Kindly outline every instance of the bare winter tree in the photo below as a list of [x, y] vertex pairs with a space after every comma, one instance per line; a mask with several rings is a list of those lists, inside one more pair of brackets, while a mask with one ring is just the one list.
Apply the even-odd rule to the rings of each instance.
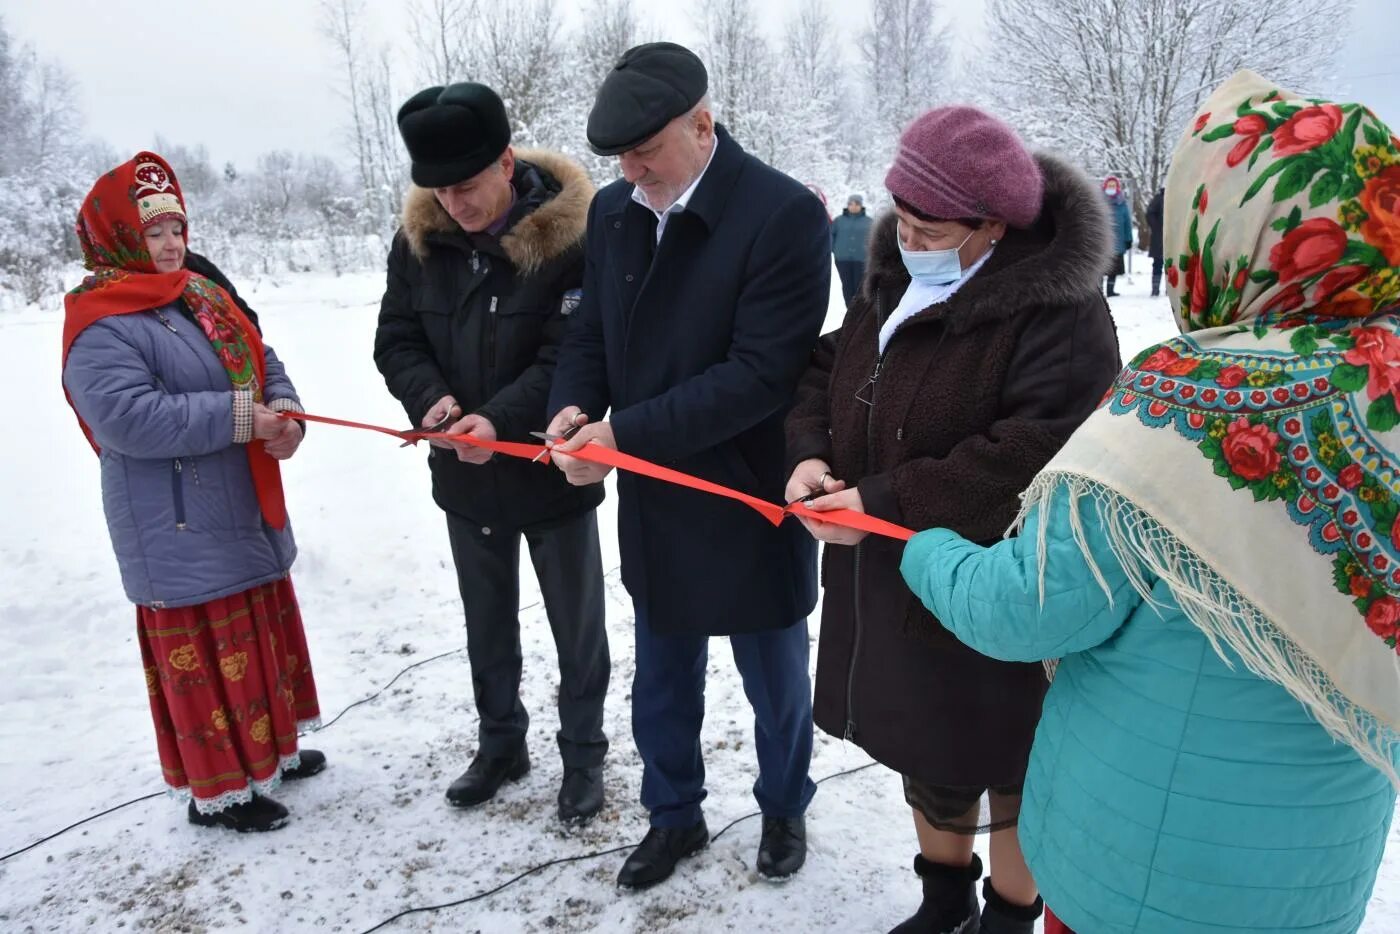
[[371, 144], [368, 129], [368, 105], [363, 99], [362, 73], [365, 69], [363, 45], [364, 0], [321, 0], [321, 26], [323, 34], [335, 49], [345, 81], [341, 92], [349, 106], [351, 123], [349, 131], [353, 145], [361, 190], [364, 194], [367, 214], [372, 211], [372, 192], [376, 186]]
[[560, 127], [567, 109], [564, 89], [568, 69], [561, 66], [564, 58], [561, 30], [552, 0], [520, 0], [511, 4], [488, 4], [481, 7], [473, 19], [471, 36], [467, 47], [466, 68], [469, 79], [489, 85], [499, 93], [506, 104], [515, 139], [526, 146], [546, 144], [562, 135]]
[[422, 82], [429, 85], [446, 84], [466, 80], [466, 45], [472, 20], [477, 8], [476, 0], [412, 0], [407, 9], [407, 27], [417, 66], [415, 73]]
[[1098, 172], [1128, 175], [1135, 213], [1143, 229], [1146, 203], [1165, 178], [1168, 158], [1187, 121], [1211, 90], [1239, 67], [1249, 67], [1299, 91], [1315, 85], [1331, 66], [1337, 46], [1332, 39], [1336, 23], [1345, 20], [1351, 0], [1277, 0], [1263, 18], [1247, 5], [1225, 0], [1064, 0], [1051, 6], [1035, 0], [990, 0], [988, 39], [999, 54], [986, 81], [1001, 109], [1032, 142], [1060, 149]]
[[604, 185], [619, 176], [615, 158], [594, 155], [584, 143], [587, 116], [592, 106], [599, 86], [623, 52], [643, 41], [646, 30], [631, 0], [589, 0], [582, 11], [581, 24], [575, 42], [579, 55], [578, 76], [568, 83], [565, 101], [566, 111], [560, 126], [560, 135], [552, 142], [558, 148], [580, 160], [596, 184]]
[[366, 11], [364, 0], [322, 0], [322, 32], [334, 48], [345, 78], [344, 94], [350, 109], [350, 128], [363, 206], [362, 218], [367, 229], [386, 236], [392, 232], [405, 185], [404, 157], [399, 143], [394, 116], [401, 101], [391, 64], [392, 57], [388, 47], [370, 48], [365, 37]]
[[777, 166], [805, 182], [817, 184], [831, 198], [839, 198], [837, 187], [846, 185], [852, 177], [848, 169], [848, 147], [843, 145], [847, 135], [842, 113], [846, 93], [840, 43], [826, 0], [803, 0], [786, 21], [779, 56], [783, 86], [774, 120], [780, 125], [783, 144], [777, 156]]
[[752, 0], [706, 0], [698, 18], [701, 39], [697, 52], [706, 64], [710, 79], [710, 95], [716, 116], [741, 145], [767, 161], [775, 161], [782, 145], [781, 130], [773, 119], [778, 106], [776, 59], [758, 25]]
[[85, 141], [80, 136], [81, 122], [71, 78], [57, 63], [41, 60], [34, 50], [18, 42], [0, 21], [0, 151], [0, 288], [13, 289], [32, 302], [61, 286], [60, 271], [76, 257], [72, 226], [80, 201], [97, 172], [109, 166], [95, 167]]
[[207, 147], [202, 144], [191, 146], [184, 145], [158, 134], [154, 142], [154, 150], [168, 161], [175, 172], [191, 210], [197, 211], [210, 201], [223, 183], [222, 174], [214, 168]]
[[898, 136], [912, 119], [940, 102], [950, 63], [950, 39], [947, 27], [938, 25], [935, 0], [872, 0], [870, 25], [862, 37], [861, 47], [865, 81], [873, 109], [875, 133], [871, 134], [880, 152], [890, 152]]

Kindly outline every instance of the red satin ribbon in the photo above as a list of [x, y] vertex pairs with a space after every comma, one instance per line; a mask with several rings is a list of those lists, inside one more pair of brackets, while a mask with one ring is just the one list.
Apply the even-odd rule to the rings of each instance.
[[[734, 489], [650, 462], [598, 444], [590, 444], [570, 453], [570, 457], [607, 466], [740, 502], [752, 508], [776, 527], [789, 515], [850, 528], [902, 541], [908, 541], [915, 532], [896, 524], [853, 510], [815, 511], [799, 501], [785, 506], [772, 503]], [[282, 412], [282, 417], [377, 432], [411, 442], [422, 440], [443, 440], [471, 445], [505, 455], [543, 462], [549, 462], [550, 448], [542, 445], [481, 439], [469, 434], [452, 434], [441, 432], [402, 431], [375, 425], [303, 413]]]

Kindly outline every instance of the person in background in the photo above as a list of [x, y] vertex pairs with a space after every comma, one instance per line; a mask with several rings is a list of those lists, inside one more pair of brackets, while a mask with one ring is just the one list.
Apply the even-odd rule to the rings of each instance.
[[[994, 541], [1016, 514], [1017, 495], [1100, 400], [1120, 365], [1113, 324], [1097, 285], [1109, 256], [1107, 214], [1091, 180], [1059, 159], [1032, 155], [1007, 124], [973, 107], [946, 107], [927, 112], [904, 131], [885, 182], [895, 209], [876, 224], [869, 246], [870, 272], [838, 331], [821, 338], [787, 421], [788, 501], [813, 498], [813, 509], [849, 508], [914, 528], [949, 526], [977, 541]], [[1026, 763], [1047, 680], [1041, 665], [1007, 663], [978, 653], [942, 632], [899, 580], [899, 543], [809, 520], [810, 532], [823, 542], [823, 601], [814, 707], [818, 727], [855, 744], [901, 775], [920, 849], [913, 866], [924, 890], [922, 904], [897, 933], [969, 930], [992, 932], [1029, 932], [1040, 912], [1037, 891], [1018, 849], [1016, 824]], [[983, 866], [973, 852], [973, 835], [990, 830], [991, 875], [984, 886], [985, 912], [976, 897]], [[985, 793], [990, 801], [989, 820], [979, 810]]]
[[1160, 285], [1164, 266], [1163, 239], [1163, 221], [1164, 189], [1159, 188], [1147, 206], [1146, 213], [1150, 236], [1149, 253], [1152, 260], [1151, 287], [1151, 297], [1160, 297]]
[[810, 183], [804, 186], [815, 195], [819, 199], [823, 206], [828, 212], [828, 219], [830, 219], [828, 200], [823, 190], [817, 185]]
[[832, 223], [832, 253], [841, 283], [844, 302], [848, 306], [859, 289], [864, 278], [868, 243], [874, 222], [866, 212], [862, 194], [851, 194], [843, 211]]
[[[401, 106], [397, 123], [409, 153], [414, 184], [405, 199], [402, 223], [391, 249], [374, 350], [375, 363], [414, 424], [493, 440], [528, 441], [544, 421], [544, 407], [560, 343], [580, 298], [583, 271], [582, 238], [593, 189], [582, 167], [557, 152], [513, 150], [506, 107], [494, 90], [479, 83], [425, 88]], [[445, 791], [450, 805], [471, 808], [493, 798], [504, 783], [521, 779], [531, 768], [526, 739], [530, 717], [520, 701], [522, 657], [518, 611], [521, 540], [527, 543], [558, 654], [559, 674], [557, 742], [564, 769], [557, 800], [559, 818], [568, 824], [589, 821], [603, 805], [604, 705], [610, 670], [596, 507], [603, 498], [602, 487], [576, 489], [552, 470], [462, 444], [455, 449], [440, 442], [428, 450], [433, 497], [444, 513], [463, 606], [478, 726], [476, 752], [468, 768]]]
[[1387, 841], [1400, 777], [1400, 685], [1396, 657], [1400, 623], [1400, 531], [1394, 485], [1400, 454], [1394, 372], [1400, 357], [1400, 147], [1389, 129], [1362, 105], [1304, 98], [1242, 71], [1212, 93], [1176, 148], [1167, 182], [1166, 276], [1182, 336], [1137, 354], [1104, 402], [1027, 490], [1020, 535], [985, 548], [944, 527], [921, 532], [904, 549], [903, 576], [948, 632], [978, 651], [1016, 663], [1060, 659], [1034, 744], [1020, 823], [1026, 861], [1058, 921], [1072, 931], [1201, 934], [1286, 931], [1350, 934], [1361, 927]]
[[302, 425], [277, 413], [303, 411], [285, 369], [219, 271], [187, 250], [188, 224], [183, 196], [174, 172], [161, 156], [143, 151], [101, 177], [83, 202], [76, 231], [90, 275], [65, 298], [62, 382], [84, 432], [97, 451], [106, 518], [126, 594], [136, 606], [137, 633], [164, 782], [188, 801], [190, 823], [248, 832], [276, 830], [288, 821], [288, 810], [270, 796], [281, 781], [311, 776], [326, 767], [323, 753], [299, 747], [298, 732], [318, 723], [319, 707], [297, 600], [289, 575], [296, 553], [277, 462], [293, 456], [303, 437]]
[[[615, 449], [772, 501], [782, 495], [783, 419], [830, 302], [829, 222], [819, 202], [800, 184], [746, 153], [710, 114], [707, 69], [692, 51], [671, 43], [649, 43], [625, 51], [598, 91], [587, 125], [588, 144], [599, 155], [617, 155], [623, 177], [599, 192], [589, 217], [583, 299], [560, 356], [550, 398], [551, 434], [582, 424], [571, 440], [553, 445], [553, 462], [573, 484], [592, 489], [609, 470], [571, 455], [588, 443]], [[763, 815], [756, 866], [764, 879], [785, 879], [800, 870], [807, 853], [804, 814], [816, 788], [808, 774], [813, 739], [807, 617], [816, 602], [815, 544], [797, 524], [770, 525], [744, 505], [627, 472], [617, 476], [619, 539], [623, 581], [634, 602], [636, 666], [631, 695], [633, 735], [643, 763], [641, 797], [651, 828], [618, 873], [621, 886], [640, 889], [670, 877], [679, 859], [699, 851], [710, 840], [701, 805], [706, 795], [700, 738], [709, 637], [726, 635], [753, 711], [758, 777], [752, 789]]]
[[1115, 289], [1116, 278], [1125, 273], [1124, 257], [1127, 252], [1131, 250], [1133, 242], [1132, 219], [1126, 195], [1121, 182], [1116, 176], [1109, 176], [1102, 181], [1103, 194], [1108, 203], [1113, 225], [1114, 255], [1107, 269], [1105, 293], [1107, 297], [1114, 297], [1118, 294]]

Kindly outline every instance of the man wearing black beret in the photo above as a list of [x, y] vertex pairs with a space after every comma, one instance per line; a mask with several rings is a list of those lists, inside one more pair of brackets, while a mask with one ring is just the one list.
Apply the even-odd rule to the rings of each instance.
[[[513, 150], [505, 106], [492, 89], [476, 83], [427, 88], [407, 101], [398, 113], [398, 126], [411, 158], [412, 187], [391, 251], [374, 352], [378, 367], [415, 426], [512, 441], [531, 441], [530, 431], [540, 427], [560, 342], [581, 294], [585, 222], [593, 191], [584, 169], [557, 152]], [[564, 766], [557, 811], [565, 822], [583, 822], [597, 813], [603, 801], [602, 762], [608, 745], [601, 727], [610, 666], [604, 621], [604, 593], [595, 510], [603, 489], [570, 487], [557, 473], [514, 458], [496, 458], [478, 448], [437, 443], [428, 450], [434, 500], [444, 511], [463, 604], [475, 702], [479, 718], [477, 751], [469, 769], [446, 790], [449, 803], [463, 807], [481, 804], [531, 768], [525, 737], [529, 720], [519, 696], [522, 660], [518, 628], [520, 538], [527, 542], [559, 656], [558, 742]]]
[[[568, 455], [588, 442], [612, 447], [772, 501], [781, 500], [785, 482], [783, 422], [827, 311], [829, 291], [829, 223], [822, 205], [802, 185], [747, 154], [710, 115], [705, 67], [693, 52], [668, 42], [629, 49], [605, 78], [588, 121], [588, 141], [596, 153], [618, 156], [624, 178], [600, 191], [589, 214], [583, 300], [561, 352], [549, 401], [552, 432], [583, 423], [575, 437], [555, 446], [554, 462], [575, 485], [594, 489], [608, 471]], [[708, 637], [727, 635], [754, 714], [759, 775], [753, 789], [764, 816], [756, 867], [767, 879], [787, 878], [801, 867], [807, 851], [803, 816], [815, 788], [808, 775], [812, 740], [807, 618], [816, 601], [815, 543], [795, 521], [775, 527], [744, 505], [624, 472], [618, 476], [618, 517], [623, 579], [635, 606], [636, 670], [632, 694], [632, 729], [644, 766], [641, 795], [652, 829], [622, 867], [618, 884], [638, 889], [669, 877], [678, 859], [704, 848], [709, 838], [700, 804], [705, 796], [700, 736]]]

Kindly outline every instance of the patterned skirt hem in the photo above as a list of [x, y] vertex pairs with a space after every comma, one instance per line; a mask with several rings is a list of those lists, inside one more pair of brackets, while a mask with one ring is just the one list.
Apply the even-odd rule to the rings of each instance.
[[243, 788], [227, 791], [211, 798], [194, 797], [188, 785], [180, 786], [167, 785], [166, 795], [182, 803], [192, 800], [197, 811], [202, 814], [214, 814], [236, 805], [250, 803], [254, 794], [269, 796], [282, 784], [282, 774], [300, 766], [300, 752], [295, 752], [280, 757], [276, 771], [265, 780], [250, 779]]

